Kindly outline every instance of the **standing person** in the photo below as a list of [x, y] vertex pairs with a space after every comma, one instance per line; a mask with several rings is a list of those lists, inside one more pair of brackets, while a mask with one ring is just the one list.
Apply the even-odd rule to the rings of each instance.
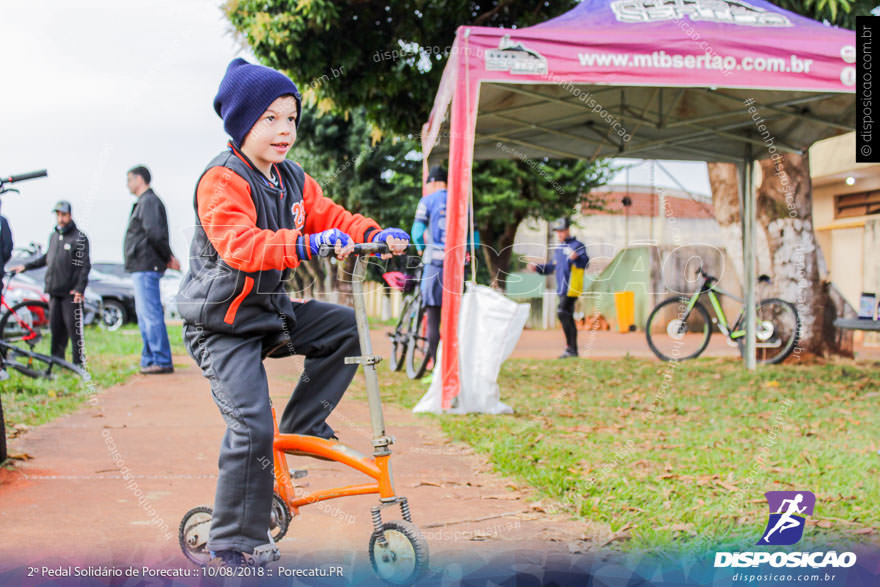
[[143, 344], [140, 366], [142, 374], [157, 374], [170, 373], [174, 371], [161, 300], [159, 282], [167, 267], [178, 271], [181, 266], [172, 253], [169, 242], [169, 233], [166, 212], [163, 203], [150, 187], [151, 174], [145, 166], [137, 166], [127, 171], [127, 188], [138, 199], [132, 208], [124, 242], [125, 270], [131, 273], [135, 289], [135, 308]]
[[577, 337], [577, 331], [573, 315], [575, 303], [581, 293], [582, 283], [576, 283], [571, 280], [572, 268], [581, 269], [575, 274], [581, 281], [583, 277], [583, 271], [588, 266], [589, 260], [584, 244], [579, 241], [570, 234], [570, 218], [559, 218], [552, 223], [551, 227], [555, 232], [559, 245], [554, 248], [553, 262], [543, 264], [528, 264], [529, 269], [543, 275], [548, 275], [555, 271], [559, 301], [557, 315], [562, 326], [566, 341], [566, 351], [558, 358], [563, 359], [578, 356]]
[[[426, 362], [432, 369], [440, 337], [440, 325], [443, 285], [443, 271], [446, 237], [447, 170], [441, 166], [434, 166], [429, 171], [425, 187], [428, 194], [422, 198], [418, 204], [411, 232], [415, 246], [422, 255], [422, 261], [424, 265], [420, 287], [427, 318], [427, 343]], [[479, 247], [479, 233], [474, 231], [474, 244]], [[466, 253], [466, 263], [471, 255]]]
[[0, 277], [5, 276], [5, 266], [11, 258], [14, 246], [11, 228], [5, 216], [0, 215], [0, 257], [2, 257], [2, 273], [0, 273]]
[[360, 353], [355, 315], [351, 308], [317, 301], [293, 302], [283, 285], [291, 270], [317, 255], [322, 244], [333, 246], [338, 259], [350, 255], [355, 242], [386, 242], [394, 254], [404, 254], [410, 237], [398, 228], [381, 228], [374, 220], [350, 212], [324, 195], [317, 182], [286, 156], [295, 142], [302, 103], [297, 87], [284, 73], [239, 59], [230, 62], [213, 105], [232, 141], [208, 164], [197, 183], [194, 198], [196, 228], [191, 245], [191, 262], [178, 294], [178, 307], [184, 320], [184, 343], [210, 384], [212, 395], [228, 426], [220, 448], [218, 480], [207, 547], [215, 564], [226, 566], [246, 565], [256, 547], [267, 543], [274, 480], [272, 467], [274, 426], [264, 356], [305, 355], [304, 372], [278, 422], [280, 432], [336, 439], [336, 433], [325, 421], [344, 394], [358, 367], [344, 359]]
[[50, 236], [47, 252], [41, 256], [24, 265], [19, 265], [10, 269], [14, 274], [46, 266], [45, 291], [50, 296], [49, 305], [49, 313], [51, 336], [51, 356], [64, 359], [68, 340], [72, 342], [72, 351], [73, 363], [81, 367], [85, 365], [85, 357], [82, 333], [82, 303], [90, 269], [89, 242], [87, 236], [78, 229], [72, 218], [70, 202], [62, 200], [52, 209], [56, 216], [56, 227]]

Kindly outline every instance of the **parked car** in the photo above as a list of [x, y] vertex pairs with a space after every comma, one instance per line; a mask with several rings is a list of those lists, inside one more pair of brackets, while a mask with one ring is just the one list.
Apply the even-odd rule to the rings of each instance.
[[130, 274], [125, 271], [124, 264], [115, 262], [105, 262], [93, 262], [91, 265], [93, 270], [98, 270], [103, 274], [112, 275], [118, 278], [125, 279], [130, 279]]
[[103, 305], [102, 323], [107, 329], [112, 331], [120, 328], [123, 324], [136, 321], [136, 316], [134, 292], [134, 287], [130, 279], [120, 278], [113, 274], [105, 273], [93, 267], [89, 275], [89, 284], [88, 288], [100, 295]]
[[[160, 282], [160, 294], [165, 313], [166, 318], [172, 319], [179, 318], [179, 314], [177, 311], [176, 298], [180, 282], [183, 276], [181, 272], [173, 269], [166, 269]], [[111, 275], [117, 277], [130, 284], [131, 284], [131, 274], [126, 272], [122, 263], [110, 262], [103, 262], [97, 262], [92, 264], [93, 271], [96, 269], [105, 275]], [[132, 306], [132, 310], [129, 314], [132, 320], [137, 320]]]
[[179, 319], [180, 315], [177, 309], [176, 299], [181, 281], [184, 275], [179, 271], [171, 269], [167, 269], [160, 281], [160, 293], [165, 315], [169, 319]]
[[[48, 295], [43, 291], [46, 268], [42, 267], [14, 276], [9, 284], [9, 291], [14, 292], [18, 289], [29, 292], [26, 296], [19, 299], [38, 299], [48, 302]], [[90, 284], [84, 293], [83, 318], [84, 327], [97, 323], [97, 317], [102, 315], [104, 310], [101, 296]], [[14, 249], [12, 259], [6, 264], [6, 269], [19, 265], [25, 264], [43, 254], [42, 246], [36, 243], [31, 243], [27, 247]], [[6, 302], [11, 306], [13, 302]], [[15, 295], [11, 292], [6, 295]]]

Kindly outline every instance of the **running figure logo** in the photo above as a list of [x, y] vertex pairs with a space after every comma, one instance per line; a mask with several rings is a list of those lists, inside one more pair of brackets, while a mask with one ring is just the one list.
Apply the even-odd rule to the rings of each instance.
[[808, 491], [770, 491], [765, 493], [770, 512], [767, 527], [757, 545], [792, 545], [798, 542], [802, 537], [806, 516], [813, 515], [815, 500], [814, 494]]

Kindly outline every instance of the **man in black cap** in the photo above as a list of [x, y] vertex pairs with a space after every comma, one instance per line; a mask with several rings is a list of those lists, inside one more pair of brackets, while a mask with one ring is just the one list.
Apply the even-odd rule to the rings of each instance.
[[49, 305], [51, 337], [51, 355], [64, 360], [68, 337], [72, 342], [73, 363], [83, 367], [85, 363], [84, 343], [82, 335], [82, 303], [90, 269], [89, 241], [85, 234], [78, 229], [72, 219], [70, 202], [62, 200], [57, 203], [53, 209], [57, 224], [50, 237], [47, 253], [25, 264], [10, 269], [14, 274], [46, 266], [45, 283], [45, 291], [50, 297]]
[[[551, 229], [555, 231], [559, 244], [554, 249], [553, 261], [545, 264], [529, 264], [529, 269], [543, 275], [547, 275], [555, 272], [559, 299], [557, 314], [563, 329], [566, 340], [566, 350], [559, 358], [564, 359], [578, 356], [577, 339], [577, 331], [573, 316], [575, 303], [580, 295], [582, 288], [583, 270], [587, 267], [589, 260], [584, 244], [572, 236], [570, 230], [570, 220], [566, 218], [560, 218], [551, 223]], [[576, 280], [571, 279], [573, 267], [580, 270], [575, 272]]]

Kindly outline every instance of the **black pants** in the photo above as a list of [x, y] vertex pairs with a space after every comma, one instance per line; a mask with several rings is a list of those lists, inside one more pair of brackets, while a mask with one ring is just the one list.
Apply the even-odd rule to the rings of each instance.
[[572, 352], [577, 353], [577, 331], [573, 316], [575, 302], [578, 298], [565, 296], [560, 296], [557, 311], [557, 315], [562, 326], [566, 341], [567, 350]]
[[427, 343], [426, 362], [431, 359], [436, 360], [436, 352], [439, 344], [440, 336], [441, 306], [426, 306], [425, 308], [427, 323]]
[[72, 295], [58, 296], [52, 295], [49, 301], [49, 316], [51, 335], [51, 356], [64, 359], [68, 340], [72, 340], [72, 363], [83, 367], [85, 361], [84, 344], [82, 333], [82, 303], [74, 304]]
[[[205, 330], [187, 323], [183, 331], [186, 348], [210, 382], [212, 395], [226, 423], [227, 428], [220, 448], [219, 471], [208, 545], [209, 550], [238, 550], [249, 553], [257, 546], [269, 542], [266, 533], [269, 526], [273, 483], [273, 424], [267, 376], [262, 361], [262, 335], [232, 335]], [[344, 357], [360, 355], [359, 339], [353, 309], [338, 305], [311, 301], [303, 304], [295, 303], [296, 324], [290, 333], [294, 354], [305, 355], [304, 370], [279, 422], [279, 431], [330, 438], [335, 433], [324, 421], [341, 399], [357, 369], [357, 364], [345, 364]]]

